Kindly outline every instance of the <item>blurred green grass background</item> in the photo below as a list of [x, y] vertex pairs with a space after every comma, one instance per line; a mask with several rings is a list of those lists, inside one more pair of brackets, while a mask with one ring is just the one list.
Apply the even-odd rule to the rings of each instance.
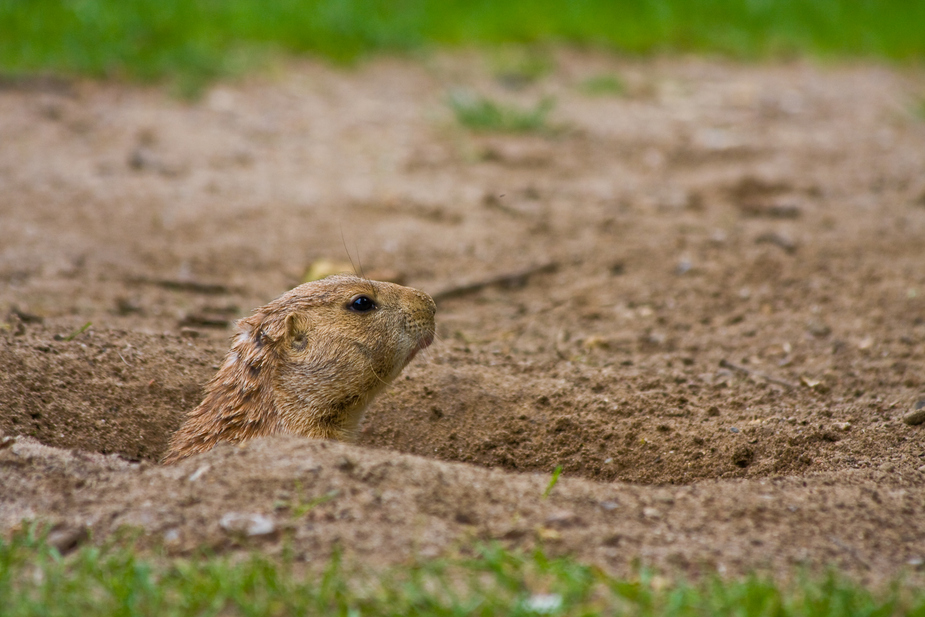
[[375, 52], [400, 53], [437, 46], [477, 46], [504, 43], [568, 43], [637, 54], [690, 52], [720, 54], [742, 59], [798, 56], [868, 58], [913, 61], [925, 57], [925, 2], [904, 0], [510, 0], [506, 2], [471, 0], [0, 0], [0, 72], [11, 76], [41, 72], [140, 79], [183, 78], [198, 80], [238, 73], [262, 62], [265, 57], [281, 54], [311, 54], [345, 63]]

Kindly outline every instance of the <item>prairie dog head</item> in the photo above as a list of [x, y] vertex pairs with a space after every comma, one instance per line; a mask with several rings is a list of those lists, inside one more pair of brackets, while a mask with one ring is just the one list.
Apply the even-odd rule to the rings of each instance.
[[368, 404], [417, 354], [434, 340], [436, 306], [428, 294], [407, 287], [340, 274], [298, 286], [238, 321], [232, 346], [218, 372], [207, 386], [205, 398], [173, 436], [163, 462], [168, 463], [208, 450], [221, 441], [240, 442], [255, 437], [284, 432], [315, 438], [353, 440]]
[[243, 321], [237, 338], [261, 339], [273, 348], [279, 359], [275, 377], [278, 406], [283, 429], [294, 434], [351, 440], [370, 400], [396, 377], [418, 352], [433, 342], [435, 304], [427, 294], [407, 287], [350, 276], [335, 276], [296, 287]]

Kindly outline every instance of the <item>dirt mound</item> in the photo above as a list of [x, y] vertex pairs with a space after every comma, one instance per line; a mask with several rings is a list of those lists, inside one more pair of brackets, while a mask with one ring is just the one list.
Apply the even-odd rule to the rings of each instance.
[[[925, 122], [909, 112], [923, 79], [878, 67], [738, 66], [696, 61], [632, 62], [561, 52], [554, 75], [514, 92], [491, 78], [472, 57], [437, 57], [422, 65], [382, 60], [349, 74], [311, 65], [294, 66], [282, 78], [221, 85], [196, 104], [168, 100], [163, 92], [79, 82], [57, 93], [0, 91], [0, 179], [5, 197], [0, 235], [0, 432], [23, 437], [0, 450], [2, 525], [37, 516], [104, 536], [123, 524], [138, 525], [181, 552], [203, 543], [219, 548], [258, 545], [273, 552], [291, 535], [307, 559], [322, 557], [336, 541], [374, 563], [458, 549], [477, 537], [526, 546], [539, 541], [619, 570], [637, 557], [686, 572], [828, 562], [878, 577], [921, 563], [925, 532], [912, 514], [925, 506], [924, 428], [902, 420], [925, 396], [925, 276], [921, 239], [925, 233]], [[382, 271], [438, 297], [438, 339], [373, 406], [356, 447], [282, 440], [217, 451], [170, 470], [153, 465], [227, 350], [230, 322], [298, 283], [316, 259], [344, 260], [345, 248], [367, 272]], [[453, 124], [445, 93], [460, 84], [515, 105], [554, 96], [557, 103], [546, 133], [508, 136], [472, 134]], [[610, 72], [624, 78], [628, 96], [591, 98], [580, 89], [583, 79]], [[541, 498], [551, 471], [561, 465], [565, 474], [548, 501]]]
[[40, 517], [57, 526], [56, 537], [71, 542], [92, 530], [94, 537], [106, 537], [124, 527], [144, 530], [140, 547], [153, 542], [181, 555], [205, 548], [217, 551], [256, 547], [276, 555], [286, 546], [299, 560], [323, 562], [337, 544], [346, 548], [349, 556], [370, 565], [397, 564], [414, 557], [471, 551], [473, 542], [493, 540], [525, 549], [541, 544], [552, 554], [569, 553], [626, 574], [637, 556], [656, 567], [689, 576], [716, 571], [738, 575], [755, 568], [785, 574], [797, 564], [813, 568], [831, 564], [872, 577], [895, 570], [895, 565], [919, 558], [925, 525], [917, 514], [922, 491], [883, 472], [858, 472], [750, 482], [728, 481], [667, 488], [595, 483], [575, 478], [562, 479], [544, 499], [547, 476], [511, 474], [373, 449], [293, 438], [255, 440], [244, 447], [222, 446], [207, 454], [171, 467], [132, 463], [117, 458], [48, 448], [24, 437], [0, 453], [5, 478], [1, 524], [8, 528], [24, 518]]

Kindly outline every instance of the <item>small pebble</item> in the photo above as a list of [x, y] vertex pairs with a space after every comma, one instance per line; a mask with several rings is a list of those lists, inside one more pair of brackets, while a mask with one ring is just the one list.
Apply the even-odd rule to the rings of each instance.
[[81, 525], [75, 527], [66, 527], [56, 530], [49, 534], [46, 541], [51, 546], [55, 548], [63, 555], [69, 553], [90, 538], [90, 532], [88, 527]]
[[551, 513], [544, 521], [545, 526], [553, 528], [563, 528], [583, 525], [583, 521], [573, 512], [566, 510], [562, 510]]
[[188, 327], [182, 327], [180, 330], [180, 336], [184, 338], [198, 338], [202, 335], [198, 330]]
[[268, 535], [274, 533], [276, 529], [275, 522], [270, 518], [260, 514], [244, 514], [231, 512], [223, 515], [219, 523], [222, 528], [228, 531], [238, 532], [242, 532], [249, 536], [257, 536]]
[[796, 242], [791, 237], [786, 234], [777, 232], [767, 232], [758, 236], [754, 241], [758, 244], [766, 243], [775, 245], [782, 249], [788, 253], [796, 252], [797, 246]]
[[355, 463], [351, 459], [346, 456], [340, 456], [335, 464], [336, 468], [344, 472], [348, 472], [352, 471], [356, 467]]
[[905, 424], [913, 426], [925, 423], [925, 400], [921, 400], [916, 402], [911, 411], [905, 414], [902, 419]]
[[524, 601], [524, 607], [531, 612], [541, 614], [551, 614], [557, 612], [561, 609], [563, 602], [561, 594], [538, 594], [531, 596]]
[[154, 170], [158, 169], [161, 165], [160, 161], [156, 155], [148, 148], [144, 146], [139, 146], [132, 151], [127, 160], [129, 167], [135, 170], [153, 169]]
[[729, 430], [730, 432], [735, 433], [740, 433], [740, 429], [739, 429], [736, 427], [730, 427]]
[[815, 337], [823, 337], [828, 336], [831, 332], [831, 328], [823, 322], [819, 320], [811, 320], [807, 326], [808, 331]]

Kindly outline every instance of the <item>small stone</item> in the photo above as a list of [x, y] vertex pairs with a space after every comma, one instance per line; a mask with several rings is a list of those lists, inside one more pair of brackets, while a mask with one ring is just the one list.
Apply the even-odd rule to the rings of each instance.
[[142, 308], [137, 300], [123, 297], [119, 297], [116, 302], [116, 312], [121, 315], [126, 315], [143, 312]]
[[913, 426], [925, 423], [925, 400], [920, 400], [914, 405], [912, 410], [905, 414], [902, 419], [905, 424]]
[[826, 324], [818, 320], [811, 320], [807, 326], [808, 331], [815, 337], [823, 337], [828, 336], [831, 332], [831, 328]]
[[184, 338], [191, 338], [189, 339], [199, 338], [201, 335], [200, 331], [189, 327], [182, 327], [180, 330], [180, 336]]
[[573, 512], [566, 510], [562, 510], [551, 513], [544, 521], [544, 525], [551, 528], [563, 528], [577, 526], [583, 524], [582, 520]]
[[90, 538], [90, 534], [89, 529], [85, 526], [81, 525], [76, 527], [67, 527], [51, 532], [47, 539], [47, 543], [55, 548], [61, 555], [65, 555], [77, 548], [81, 544]]
[[477, 523], [477, 519], [469, 512], [460, 511], [455, 514], [454, 518], [456, 522], [466, 525], [474, 525]]
[[619, 504], [615, 501], [605, 501], [600, 503], [601, 508], [607, 511], [612, 511], [619, 508]]
[[20, 309], [14, 305], [10, 310], [10, 315], [17, 317], [22, 323], [29, 324], [39, 324], [43, 323], [44, 319], [43, 317]]
[[775, 219], [795, 219], [800, 217], [802, 213], [802, 209], [799, 204], [791, 200], [784, 198], [776, 198], [778, 199], [759, 197], [742, 199], [737, 205], [741, 213], [750, 217], [759, 217]]
[[156, 169], [160, 168], [160, 162], [158, 158], [151, 149], [144, 146], [139, 146], [132, 151], [127, 160], [129, 167], [135, 170]]
[[538, 537], [542, 540], [549, 541], [556, 541], [561, 539], [561, 533], [554, 529], [546, 528], [541, 526], [537, 529], [537, 533]]
[[582, 347], [587, 350], [602, 349], [609, 349], [610, 345], [610, 341], [606, 338], [601, 336], [593, 335], [586, 338], [582, 343]]
[[729, 432], [734, 433], [740, 433], [740, 429], [739, 429], [736, 427], [730, 427], [729, 430]]
[[227, 531], [240, 533], [244, 533], [248, 536], [262, 536], [274, 533], [276, 530], [275, 522], [269, 517], [259, 514], [246, 514], [231, 512], [222, 516], [219, 523], [221, 527]]
[[800, 381], [803, 385], [809, 388], [814, 389], [818, 388], [822, 383], [820, 380], [815, 380], [805, 376], [801, 376]]
[[656, 519], [661, 517], [661, 513], [658, 509], [650, 507], [645, 507], [647, 508], [643, 508], [643, 516], [647, 518], [651, 518]]
[[336, 468], [344, 472], [348, 472], [352, 471], [355, 467], [355, 462], [345, 456], [341, 456], [335, 464]]
[[563, 600], [561, 594], [539, 594], [531, 596], [523, 601], [524, 608], [533, 613], [542, 614], [550, 614], [559, 612], [563, 604]]
[[766, 232], [756, 237], [755, 242], [757, 244], [768, 243], [779, 247], [788, 253], [792, 253], [796, 251], [797, 245], [795, 241], [787, 234], [780, 232]]

